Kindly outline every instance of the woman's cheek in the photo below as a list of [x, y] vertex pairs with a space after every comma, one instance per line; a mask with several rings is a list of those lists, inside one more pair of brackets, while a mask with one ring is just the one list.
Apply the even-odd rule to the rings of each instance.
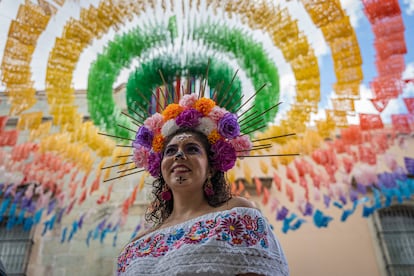
[[161, 163], [161, 172], [163, 176], [164, 177], [165, 177], [167, 173], [167, 160], [164, 158]]

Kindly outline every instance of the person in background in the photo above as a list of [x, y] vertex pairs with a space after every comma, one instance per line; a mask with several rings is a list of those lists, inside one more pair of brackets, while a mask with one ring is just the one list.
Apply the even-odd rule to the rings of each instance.
[[133, 141], [135, 166], [145, 168], [155, 179], [153, 183], [153, 199], [146, 212], [146, 219], [154, 223], [153, 227], [127, 244], [118, 257], [117, 264], [117, 275], [289, 275], [288, 265], [283, 251], [266, 218], [246, 199], [231, 195], [230, 188], [225, 178], [225, 173], [235, 165], [236, 159], [249, 154], [252, 146], [249, 136], [241, 134], [236, 115], [216, 105], [214, 101], [192, 94], [183, 96], [179, 102], [168, 105], [161, 114], [157, 113], [146, 119], [143, 125], [139, 128], [134, 143]]

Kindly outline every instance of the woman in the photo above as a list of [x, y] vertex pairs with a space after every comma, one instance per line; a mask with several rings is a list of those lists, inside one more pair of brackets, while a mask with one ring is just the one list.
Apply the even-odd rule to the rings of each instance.
[[146, 219], [155, 222], [155, 227], [128, 244], [118, 258], [118, 275], [288, 275], [288, 268], [283, 252], [270, 227], [260, 212], [248, 200], [238, 197], [232, 197], [223, 173], [234, 166], [237, 155], [245, 155], [251, 148], [251, 143], [247, 135], [241, 135], [236, 116], [219, 107], [211, 100], [197, 97], [193, 94], [184, 96], [179, 104], [170, 104], [162, 114], [156, 114], [145, 121], [143, 126], [139, 129], [134, 144], [136, 165], [147, 169], [155, 179], [153, 186], [154, 199], [147, 211]]

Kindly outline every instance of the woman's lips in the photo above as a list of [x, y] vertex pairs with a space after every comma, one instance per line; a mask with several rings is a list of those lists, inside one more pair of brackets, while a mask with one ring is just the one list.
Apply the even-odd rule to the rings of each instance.
[[171, 171], [171, 172], [178, 173], [183, 173], [191, 171], [189, 168], [184, 165], [176, 165], [175, 167], [174, 165]]

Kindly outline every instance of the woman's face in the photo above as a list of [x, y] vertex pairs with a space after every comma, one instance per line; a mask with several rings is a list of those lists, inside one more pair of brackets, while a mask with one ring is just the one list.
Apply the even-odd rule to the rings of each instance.
[[161, 163], [161, 171], [164, 179], [170, 188], [174, 189], [180, 187], [192, 186], [197, 187], [202, 187], [207, 177], [209, 169], [207, 153], [202, 143], [196, 134], [184, 132], [178, 134], [172, 138], [166, 146], [165, 146], [163, 159]]

